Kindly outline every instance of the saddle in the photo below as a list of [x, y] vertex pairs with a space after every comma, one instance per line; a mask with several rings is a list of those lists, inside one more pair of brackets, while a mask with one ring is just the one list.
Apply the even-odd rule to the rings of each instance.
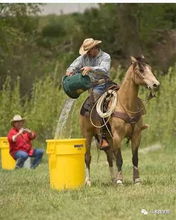
[[[130, 117], [127, 113], [121, 112], [114, 112], [112, 113], [112, 117], [116, 117], [121, 119], [125, 121], [126, 123], [133, 124], [137, 123], [138, 121], [141, 117], [143, 115], [146, 113], [145, 107], [141, 99], [139, 97], [136, 102], [138, 109], [142, 109], [142, 111], [140, 111], [133, 115], [133, 117]], [[95, 101], [93, 99], [91, 95], [85, 100], [85, 101], [82, 106], [81, 111], [80, 109], [80, 114], [83, 116], [89, 117], [90, 115], [91, 110], [92, 112], [92, 119], [97, 120], [101, 120], [101, 118], [98, 114], [95, 107], [94, 109], [93, 106], [95, 105]], [[110, 95], [107, 95], [107, 96], [103, 104], [103, 111], [106, 112], [110, 101], [111, 99]], [[105, 91], [105, 92], [109, 90], [113, 90], [118, 91], [120, 87], [118, 84], [114, 83], [113, 82], [113, 86], [112, 83]], [[93, 108], [93, 110], [91, 109]]]
[[[84, 102], [81, 108], [80, 113], [83, 116], [89, 117], [90, 116], [90, 112], [93, 111], [92, 114], [93, 119], [101, 120], [99, 119], [101, 119], [97, 112], [96, 113], [96, 109], [95, 107], [92, 111], [92, 109], [95, 104], [95, 102], [98, 100], [94, 100], [93, 96], [91, 93]], [[117, 90], [115, 91], [119, 90], [120, 86], [117, 84], [113, 82], [111, 82], [104, 92], [104, 93], [108, 91], [109, 90]], [[108, 98], [107, 96], [107, 98], [103, 104], [103, 110], [106, 111], [108, 104], [110, 100]]]

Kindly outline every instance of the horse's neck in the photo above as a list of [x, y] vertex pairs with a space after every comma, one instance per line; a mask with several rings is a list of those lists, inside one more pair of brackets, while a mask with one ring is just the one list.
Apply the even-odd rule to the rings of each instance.
[[132, 66], [130, 66], [126, 74], [122, 84], [118, 92], [119, 101], [124, 107], [130, 111], [136, 111], [136, 102], [138, 95], [139, 86], [135, 84], [135, 83], [133, 79], [134, 75], [133, 71]]

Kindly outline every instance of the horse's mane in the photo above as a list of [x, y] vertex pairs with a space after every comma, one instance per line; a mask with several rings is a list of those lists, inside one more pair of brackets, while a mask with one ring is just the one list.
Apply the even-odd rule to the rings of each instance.
[[148, 64], [145, 59], [144, 56], [138, 56], [134, 58], [138, 61], [135, 63], [134, 64], [134, 68], [138, 65], [141, 72], [143, 72], [145, 66]]

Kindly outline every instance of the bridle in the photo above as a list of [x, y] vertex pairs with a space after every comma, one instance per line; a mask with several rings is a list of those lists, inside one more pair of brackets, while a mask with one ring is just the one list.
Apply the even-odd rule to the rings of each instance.
[[[145, 67], [141, 66], [142, 65], [140, 64], [136, 62], [137, 63], [132, 63], [133, 67], [134, 76], [133, 81], [135, 82], [136, 75], [141, 79], [143, 80], [144, 79], [144, 75], [140, 72], [145, 71], [142, 69]], [[137, 64], [140, 65], [140, 67], [141, 71], [139, 70], [134, 69], [136, 68]]]
[[[135, 68], [137, 65], [137, 64], [141, 65], [137, 62], [135, 63], [131, 63], [132, 66], [133, 64], [133, 71], [134, 75], [132, 79], [133, 79], [134, 82], [136, 82], [136, 75], [141, 79], [143, 80], [144, 79], [144, 75], [138, 70], [135, 70]], [[143, 107], [138, 111], [134, 111], [136, 112], [128, 110], [121, 102], [120, 99], [119, 95], [118, 97], [119, 103], [127, 115], [130, 114], [138, 114], [142, 112], [144, 109], [145, 111], [145, 107], [143, 104]], [[145, 99], [147, 100], [143, 100], [145, 103], [146, 104], [154, 97], [156, 97], [152, 95], [151, 90], [147, 98]], [[140, 66], [141, 69], [145, 67], [141, 66]]]

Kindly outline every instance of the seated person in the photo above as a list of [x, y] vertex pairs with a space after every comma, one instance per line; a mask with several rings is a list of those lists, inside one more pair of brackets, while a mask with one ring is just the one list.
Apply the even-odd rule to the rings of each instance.
[[15, 115], [11, 121], [12, 128], [10, 130], [7, 137], [8, 137], [8, 139], [10, 147], [10, 153], [12, 157], [16, 160], [16, 164], [15, 169], [22, 168], [24, 164], [28, 157], [32, 157], [34, 158], [31, 164], [31, 168], [36, 168], [39, 164], [41, 161], [44, 151], [43, 149], [34, 149], [31, 142], [34, 138], [35, 140], [36, 135], [34, 132], [26, 128], [23, 128], [23, 127], [25, 120], [19, 115]]

